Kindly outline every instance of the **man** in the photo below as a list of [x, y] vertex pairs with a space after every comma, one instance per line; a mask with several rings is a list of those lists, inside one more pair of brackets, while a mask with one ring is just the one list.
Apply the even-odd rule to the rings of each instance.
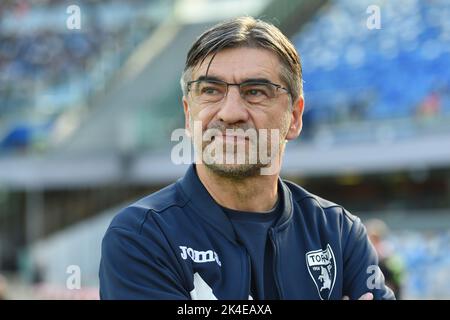
[[197, 158], [184, 177], [175, 183], [133, 204], [115, 217], [104, 237], [100, 270], [100, 294], [102, 299], [341, 299], [345, 297], [352, 299], [389, 299], [394, 298], [377, 269], [377, 258], [360, 220], [339, 206], [309, 193], [297, 185], [280, 179], [279, 174], [286, 141], [295, 139], [302, 129], [303, 98], [300, 58], [287, 38], [273, 25], [246, 16], [222, 23], [203, 33], [189, 51], [181, 80], [186, 130], [193, 138]]

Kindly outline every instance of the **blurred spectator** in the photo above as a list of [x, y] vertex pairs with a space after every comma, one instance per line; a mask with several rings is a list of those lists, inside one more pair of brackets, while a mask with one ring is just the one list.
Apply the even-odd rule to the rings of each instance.
[[385, 277], [385, 282], [394, 292], [397, 299], [400, 300], [402, 296], [402, 283], [404, 275], [404, 267], [401, 258], [393, 252], [392, 248], [386, 239], [389, 232], [387, 225], [382, 220], [376, 219], [372, 219], [365, 222], [369, 238], [376, 250], [379, 258], [379, 266]]
[[439, 116], [440, 111], [440, 107], [441, 103], [440, 100], [440, 96], [437, 91], [432, 91], [425, 97], [423, 101], [419, 106], [417, 111], [419, 116], [426, 118]]

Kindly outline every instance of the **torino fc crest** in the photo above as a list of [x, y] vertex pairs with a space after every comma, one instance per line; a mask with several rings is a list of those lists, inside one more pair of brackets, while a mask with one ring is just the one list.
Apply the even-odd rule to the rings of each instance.
[[319, 296], [323, 300], [329, 299], [335, 283], [336, 277], [336, 262], [334, 254], [330, 245], [328, 244], [326, 249], [322, 249], [306, 252], [306, 261], [309, 272], [317, 288]]

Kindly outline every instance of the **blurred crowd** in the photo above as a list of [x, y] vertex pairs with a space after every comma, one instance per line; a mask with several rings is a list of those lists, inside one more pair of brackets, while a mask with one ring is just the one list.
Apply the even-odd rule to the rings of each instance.
[[[28, 1], [16, 0], [9, 0], [0, 2], [0, 115], [0, 151], [28, 148], [38, 138], [47, 139], [45, 133], [51, 131], [56, 117], [68, 108], [72, 108], [92, 95], [107, 84], [136, 45], [149, 36], [155, 24], [146, 18], [145, 11], [139, 10], [147, 3], [141, 0], [122, 2], [113, 0], [103, 1], [84, 1], [81, 7], [81, 29], [69, 30], [66, 26], [67, 13], [65, 8], [73, 3], [67, 1], [41, 0]], [[141, 6], [134, 7], [134, 3]]]
[[369, 237], [377, 252], [379, 259], [379, 266], [385, 277], [386, 284], [393, 290], [396, 295], [397, 299], [448, 299], [450, 295], [450, 275], [448, 271], [450, 267], [450, 258], [447, 253], [450, 252], [450, 232], [443, 230], [433, 230], [419, 232], [411, 230], [390, 230], [386, 223], [378, 219], [372, 219], [365, 222]]
[[[429, 117], [450, 117], [450, 22], [448, 18], [450, 3], [445, 0], [401, 0], [397, 1], [347, 0], [335, 0], [328, 3], [293, 39], [302, 57], [303, 63], [305, 98], [306, 96], [305, 124], [307, 130], [312, 126], [363, 121], [372, 121]], [[380, 9], [380, 29], [371, 29], [367, 27], [367, 21], [370, 16], [365, 10], [373, 5]]]
[[0, 93], [2, 97], [2, 103], [0, 112], [7, 112], [15, 108], [31, 103], [32, 95], [37, 85], [44, 86], [60, 86], [65, 84], [69, 79], [68, 75], [75, 76], [85, 73], [96, 56], [100, 51], [100, 45], [106, 36], [100, 28], [94, 32], [86, 33], [61, 33], [50, 30], [39, 30], [32, 34], [18, 35], [0, 34]]

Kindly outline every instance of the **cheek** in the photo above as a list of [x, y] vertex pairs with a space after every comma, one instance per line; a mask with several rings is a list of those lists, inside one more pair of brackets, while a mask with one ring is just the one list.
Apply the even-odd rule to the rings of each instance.
[[276, 110], [272, 110], [272, 112], [267, 112], [254, 114], [252, 117], [253, 120], [256, 128], [269, 128], [271, 129], [278, 128], [282, 130], [286, 126], [285, 122], [289, 120], [289, 116], [286, 116], [286, 112], [273, 112]]
[[285, 112], [284, 112], [281, 118], [281, 125], [280, 127], [283, 135], [285, 135], [288, 133], [291, 123], [292, 112], [287, 111]]
[[217, 111], [215, 108], [204, 108], [196, 111], [190, 114], [192, 115], [194, 121], [201, 121], [202, 123], [202, 129], [205, 130], [209, 123], [212, 122]]
[[271, 128], [277, 124], [272, 123], [274, 120], [274, 113], [269, 110], [259, 109], [256, 108], [254, 109], [249, 110], [249, 123], [253, 128], [258, 129]]

